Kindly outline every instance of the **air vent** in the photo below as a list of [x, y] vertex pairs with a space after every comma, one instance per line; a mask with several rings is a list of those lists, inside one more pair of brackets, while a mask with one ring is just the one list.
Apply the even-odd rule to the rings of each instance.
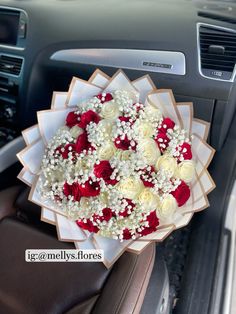
[[11, 75], [18, 76], [20, 75], [23, 62], [23, 60], [22, 58], [5, 55], [0, 55], [0, 72], [6, 73]]
[[200, 59], [201, 73], [205, 76], [211, 78], [229, 81], [233, 81], [235, 75], [236, 53], [236, 31], [215, 26], [207, 25], [199, 25], [199, 41]]
[[222, 15], [209, 12], [204, 12], [200, 11], [199, 13], [198, 11], [198, 16], [205, 18], [211, 19], [224, 22], [232, 24], [236, 24], [236, 19], [230, 16]]

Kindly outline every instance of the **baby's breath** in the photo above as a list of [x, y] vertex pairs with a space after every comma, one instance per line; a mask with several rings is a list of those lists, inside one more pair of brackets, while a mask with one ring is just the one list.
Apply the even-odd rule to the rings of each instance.
[[[86, 127], [87, 138], [91, 146], [88, 151], [76, 152], [75, 148], [77, 140], [68, 127], [64, 126], [59, 129], [48, 145], [42, 161], [40, 179], [40, 187], [41, 193], [44, 198], [53, 202], [72, 220], [80, 220], [85, 223], [89, 221], [99, 228], [100, 235], [116, 239], [123, 240], [123, 231], [128, 228], [133, 239], [145, 228], [150, 226], [146, 219], [151, 211], [146, 209], [137, 198], [132, 199], [132, 206], [127, 201], [119, 188], [121, 182], [129, 178], [137, 182], [141, 179], [151, 184], [150, 191], [159, 197], [161, 202], [163, 197], [176, 189], [181, 182], [178, 178], [174, 177], [167, 171], [152, 169], [139, 146], [146, 138], [154, 140], [163, 122], [163, 118], [158, 108], [151, 107], [147, 104], [139, 103], [138, 95], [124, 90], [116, 90], [112, 95], [111, 104], [118, 106], [119, 118], [114, 110], [114, 117], [108, 112], [109, 119], [102, 118], [98, 123], [90, 122]], [[177, 126], [166, 131], [169, 143], [165, 153], [182, 161], [184, 151], [180, 151], [180, 147], [184, 142], [191, 144], [191, 140], [187, 137], [186, 131]], [[106, 145], [111, 149], [109, 163], [113, 171], [109, 179], [118, 181], [114, 186], [95, 176], [94, 166], [101, 163], [99, 151]], [[87, 181], [90, 184], [99, 183], [100, 189], [100, 194], [94, 197], [83, 197], [77, 202], [72, 195], [66, 195], [64, 191], [65, 183], [71, 186], [75, 183], [84, 188]], [[100, 116], [103, 109], [106, 93], [105, 92], [100, 98], [96, 97], [77, 105], [76, 114], [82, 114], [90, 110], [94, 111]], [[113, 215], [110, 220], [98, 220], [97, 216], [102, 217], [104, 208], [111, 208]], [[125, 150], [115, 148], [115, 144], [119, 144], [126, 139], [129, 141], [129, 148]], [[142, 182], [141, 191], [145, 188]], [[159, 145], [164, 145], [160, 140]], [[62, 158], [65, 153], [67, 158]]]

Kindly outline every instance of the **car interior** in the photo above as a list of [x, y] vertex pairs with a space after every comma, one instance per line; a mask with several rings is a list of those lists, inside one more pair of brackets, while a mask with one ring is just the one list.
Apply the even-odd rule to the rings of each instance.
[[[236, 256], [235, 252], [236, 236], [236, 195], [235, 172], [236, 150], [236, 0], [230, 0], [99, 0], [0, 0], [0, 314], [57, 314], [61, 313], [102, 314], [154, 313], [195, 314], [236, 313], [236, 299], [234, 292], [236, 285]], [[174, 232], [162, 243], [152, 243], [138, 255], [128, 252], [124, 253], [109, 270], [101, 263], [26, 263], [24, 257], [25, 249], [73, 249], [73, 243], [58, 241], [55, 227], [40, 220], [40, 207], [28, 201], [29, 188], [17, 179], [21, 167], [15, 156], [25, 145], [20, 132], [36, 123], [36, 112], [50, 107], [53, 91], [67, 91], [72, 77], [80, 77], [87, 80], [98, 67], [111, 77], [120, 67], [132, 81], [143, 75], [149, 75], [158, 88], [172, 89], [177, 102], [193, 102], [195, 117], [211, 123], [208, 143], [217, 150], [209, 169], [217, 187], [209, 196], [210, 206], [204, 211], [196, 213], [188, 225]]]

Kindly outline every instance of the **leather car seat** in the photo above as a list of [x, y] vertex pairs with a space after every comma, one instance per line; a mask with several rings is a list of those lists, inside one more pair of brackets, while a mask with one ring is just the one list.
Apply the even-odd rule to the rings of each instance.
[[4, 217], [0, 222], [0, 250], [1, 254], [0, 261], [0, 313], [9, 314], [57, 314], [61, 313], [72, 314], [120, 314], [139, 313], [141, 308], [155, 259], [155, 245], [151, 244], [139, 255], [128, 252], [123, 254], [110, 270], [101, 263], [25, 263], [25, 249], [72, 249], [74, 244], [57, 241], [55, 227], [39, 221], [40, 209], [27, 201], [28, 190], [18, 188], [18, 194], [14, 188], [0, 192], [0, 214], [5, 205]]

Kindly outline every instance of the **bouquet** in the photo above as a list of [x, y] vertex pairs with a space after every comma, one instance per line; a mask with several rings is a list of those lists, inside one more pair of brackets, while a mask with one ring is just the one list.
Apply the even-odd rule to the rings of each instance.
[[120, 69], [112, 78], [97, 69], [88, 82], [73, 77], [68, 93], [54, 92], [51, 110], [38, 111], [38, 124], [24, 131], [23, 134], [27, 147], [17, 155], [24, 167], [18, 177], [31, 187], [29, 199], [42, 207], [41, 219], [57, 226], [58, 237], [62, 241], [74, 241], [76, 248], [86, 249], [97, 248], [104, 250], [105, 264], [109, 268], [126, 249], [139, 254], [151, 241], [162, 241], [174, 230], [188, 224], [194, 212], [202, 210], [209, 206], [207, 195], [215, 186], [207, 170], [215, 151], [206, 143], [210, 124], [193, 118], [193, 103], [176, 103], [171, 90], [157, 90], [148, 75], [131, 82]]

